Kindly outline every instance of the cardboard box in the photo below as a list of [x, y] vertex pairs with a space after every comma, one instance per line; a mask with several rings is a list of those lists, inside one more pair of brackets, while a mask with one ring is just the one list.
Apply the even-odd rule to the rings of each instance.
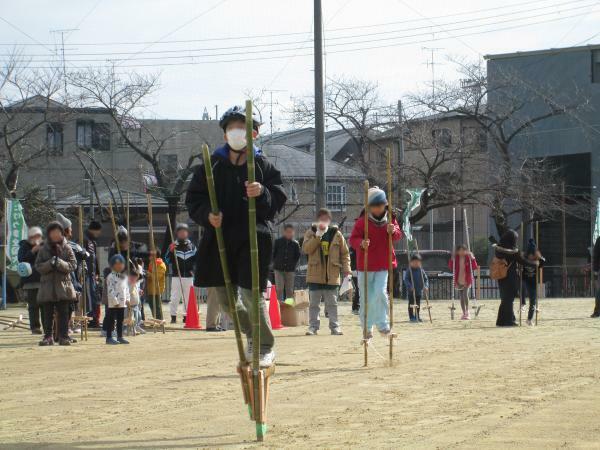
[[283, 326], [287, 327], [308, 326], [308, 307], [299, 308], [284, 303], [280, 303], [281, 317]]
[[299, 290], [294, 293], [294, 306], [284, 303], [280, 303], [280, 307], [282, 323], [286, 327], [308, 326], [308, 316], [309, 298], [307, 290]]

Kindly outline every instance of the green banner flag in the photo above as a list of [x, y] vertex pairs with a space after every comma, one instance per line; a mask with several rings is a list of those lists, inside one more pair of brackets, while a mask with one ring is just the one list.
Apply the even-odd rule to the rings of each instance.
[[597, 207], [595, 224], [593, 234], [593, 245], [596, 241], [600, 236], [600, 197], [598, 200]]
[[27, 225], [26, 225], [23, 213], [23, 208], [18, 200], [8, 200], [6, 214], [8, 234], [7, 239], [7, 268], [16, 272], [18, 263], [18, 258], [19, 242], [22, 240], [27, 239]]
[[408, 241], [412, 242], [413, 239], [411, 230], [410, 217], [412, 212], [420, 206], [421, 197], [425, 189], [421, 188], [416, 189], [406, 189], [410, 197], [407, 203], [403, 216], [403, 224], [402, 228], [405, 235]]

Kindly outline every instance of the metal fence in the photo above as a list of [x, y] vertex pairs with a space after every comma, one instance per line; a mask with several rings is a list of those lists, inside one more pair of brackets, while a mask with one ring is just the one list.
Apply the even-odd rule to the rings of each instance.
[[[565, 269], [561, 266], [548, 266], [543, 269], [541, 282], [544, 286], [540, 293], [541, 297], [550, 298], [586, 297], [593, 296], [596, 283], [593, 274], [589, 266], [569, 266]], [[437, 300], [450, 299], [452, 291], [452, 276], [448, 275], [431, 275], [429, 279], [429, 294], [431, 300]], [[489, 277], [487, 267], [481, 267], [481, 275], [474, 286], [479, 299], [499, 299], [498, 282]], [[306, 266], [300, 266], [296, 276], [295, 289], [306, 289]], [[405, 291], [396, 281], [395, 298], [406, 298]], [[401, 280], [397, 273], [394, 277]]]

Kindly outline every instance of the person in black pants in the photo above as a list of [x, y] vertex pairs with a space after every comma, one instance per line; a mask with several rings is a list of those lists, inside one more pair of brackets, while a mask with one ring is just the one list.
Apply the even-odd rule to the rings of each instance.
[[520, 282], [520, 277], [519, 273], [521, 269], [517, 267], [538, 267], [539, 261], [531, 261], [523, 257], [517, 246], [518, 234], [513, 230], [509, 230], [502, 235], [499, 244], [494, 243], [495, 254], [496, 258], [503, 260], [508, 264], [507, 276], [505, 278], [498, 280], [498, 284], [500, 292], [501, 302], [498, 312], [496, 325], [502, 327], [519, 326], [517, 325], [513, 309], [513, 303], [519, 292]]
[[60, 345], [70, 345], [71, 341], [68, 335], [69, 307], [76, 297], [75, 290], [71, 280], [71, 273], [77, 269], [77, 261], [74, 253], [64, 236], [63, 226], [57, 222], [53, 222], [48, 225], [46, 233], [47, 240], [39, 251], [35, 263], [35, 268], [40, 274], [40, 287], [38, 291], [37, 302], [42, 306], [44, 321], [44, 339], [40, 342], [41, 346], [53, 345], [53, 318], [55, 310], [58, 328], [58, 340]]
[[528, 245], [526, 256], [528, 260], [533, 262], [538, 261], [540, 267], [524, 266], [522, 272], [521, 304], [523, 309], [526, 304], [526, 297], [529, 296], [529, 307], [527, 319], [527, 325], [531, 326], [535, 324], [532, 321], [537, 305], [537, 273], [539, 269], [543, 264], [546, 261], [538, 250], [534, 239], [530, 239]]
[[38, 227], [31, 227], [28, 231], [28, 240], [22, 240], [19, 244], [18, 256], [19, 266], [23, 268], [28, 277], [20, 273], [22, 277], [21, 282], [21, 286], [25, 295], [28, 304], [28, 308], [30, 327], [32, 334], [42, 334], [40, 318], [43, 314], [40, 306], [37, 301], [37, 297], [40, 284], [40, 275], [35, 268], [35, 262], [37, 254], [42, 247], [42, 230]]

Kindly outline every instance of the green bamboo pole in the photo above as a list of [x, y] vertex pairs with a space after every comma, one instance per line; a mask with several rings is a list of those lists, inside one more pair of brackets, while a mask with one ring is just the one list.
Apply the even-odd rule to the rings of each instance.
[[[175, 248], [173, 252], [173, 257], [175, 264], [178, 280], [179, 281], [181, 294], [184, 306], [184, 317], [187, 313], [187, 305], [185, 299], [185, 294], [181, 274], [176, 253], [176, 247], [177, 243], [174, 235], [170, 217], [167, 212], [167, 221], [170, 238], [172, 243], [175, 244]], [[199, 305], [196, 306], [199, 308]]]
[[[215, 228], [220, 259], [225, 285], [230, 315], [234, 325], [236, 341], [240, 363], [242, 365], [247, 364], [242, 338], [241, 328], [237, 312], [235, 295], [229, 272], [223, 233], [221, 228]], [[219, 207], [214, 184], [214, 180], [209, 150], [208, 145], [204, 144], [202, 148], [205, 171], [211, 206], [212, 214], [219, 214]]]
[[[389, 302], [390, 329], [393, 330], [394, 322], [394, 289], [393, 266], [393, 254], [394, 250], [392, 234], [388, 234], [388, 280]], [[393, 208], [392, 203], [393, 199], [391, 167], [392, 163], [391, 158], [391, 150], [388, 146], [387, 151], [387, 165], [388, 215], [388, 224], [393, 224]], [[391, 365], [393, 359], [393, 343], [394, 337], [393, 332], [390, 332], [389, 345], [389, 360]]]
[[[253, 379], [254, 401], [257, 440], [262, 441], [266, 432], [266, 423], [264, 425], [261, 405], [262, 393], [260, 388], [263, 383], [259, 381], [261, 377], [259, 360], [260, 342], [260, 322], [259, 318], [260, 306], [260, 291], [258, 247], [256, 225], [256, 199], [248, 197], [249, 231], [249, 236], [252, 282], [252, 338], [253, 344], [252, 367]], [[248, 184], [255, 183], [255, 163], [253, 143], [253, 134], [252, 101], [247, 99], [245, 107], [246, 121], [246, 145]]]
[[[364, 266], [363, 270], [364, 276], [363, 294], [364, 304], [363, 333], [364, 355], [364, 367], [368, 367], [368, 337], [369, 333], [368, 320], [368, 245], [363, 249], [364, 255]], [[367, 179], [364, 183], [365, 198], [364, 196], [364, 239], [366, 242], [369, 238], [369, 219], [368, 200], [369, 182]]]

